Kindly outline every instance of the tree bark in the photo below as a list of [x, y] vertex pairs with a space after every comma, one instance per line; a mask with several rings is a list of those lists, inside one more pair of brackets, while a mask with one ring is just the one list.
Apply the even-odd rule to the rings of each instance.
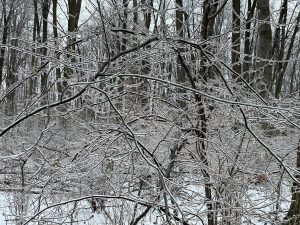
[[258, 30], [258, 49], [257, 56], [259, 57], [259, 61], [258, 65], [260, 68], [261, 72], [257, 86], [259, 92], [262, 97], [267, 98], [269, 94], [268, 91], [272, 86], [272, 66], [269, 60], [271, 60], [272, 56], [272, 32], [270, 22], [270, 11], [269, 0], [257, 0]]
[[[177, 21], [175, 22], [176, 28], [176, 34], [181, 38], [185, 37], [184, 36], [184, 20], [183, 1], [181, 0], [177, 0], [175, 1], [176, 7], [175, 20]], [[177, 56], [176, 80], [178, 83], [183, 84], [186, 82], [186, 75], [185, 71], [180, 62], [180, 60]], [[178, 97], [179, 97], [178, 103], [181, 108], [185, 108], [186, 106], [187, 105], [185, 100], [180, 100], [181, 96], [185, 94], [183, 93], [187, 93], [182, 89], [178, 89], [177, 91], [179, 95]], [[184, 50], [183, 48], [179, 47], [178, 50], [179, 52], [183, 52]]]
[[[59, 62], [60, 57], [59, 56], [59, 51], [56, 51], [59, 49], [58, 42], [58, 31], [57, 27], [58, 23], [57, 16], [57, 0], [53, 0], [52, 6], [53, 20], [53, 33], [54, 37], [55, 47], [57, 49], [55, 52], [56, 57]], [[63, 86], [65, 86], [68, 84], [63, 84], [63, 81], [61, 81], [62, 76], [61, 71], [59, 67], [59, 65], [56, 65], [55, 71], [56, 75], [57, 85], [57, 91], [60, 95], [61, 94], [63, 90]]]
[[[17, 61], [17, 53], [16, 49], [12, 48], [11, 48], [9, 56], [9, 59], [7, 69], [6, 88], [8, 89], [12, 87], [16, 81], [16, 78], [15, 74], [17, 69], [16, 67]], [[12, 91], [8, 93], [7, 98], [7, 103], [5, 109], [5, 114], [11, 116], [15, 114], [15, 100], [16, 92], [14, 91]], [[14, 39], [10, 41], [12, 46], [18, 46], [18, 42], [17, 39]], [[13, 23], [14, 26], [17, 27], [17, 23], [16, 18], [14, 18]]]
[[[203, 16], [201, 24], [201, 39], [206, 40], [214, 34], [214, 27], [216, 14], [218, 6], [218, 0], [205, 0], [203, 3]], [[214, 73], [211, 67], [207, 65], [208, 62], [204, 55], [201, 55], [201, 61], [200, 63], [201, 67], [200, 72], [200, 76], [199, 78], [203, 80], [205, 82], [209, 79], [213, 79], [215, 78]], [[205, 43], [202, 45], [203, 49], [210, 51], [214, 51], [210, 48], [212, 47]]]
[[[128, 13], [127, 10], [128, 12], [128, 0], [123, 0], [123, 14], [122, 29], [127, 30]], [[121, 49], [123, 51], [125, 51], [127, 47], [127, 38], [123, 36], [124, 35], [126, 34], [123, 34], [122, 36]]]
[[[33, 0], [34, 12], [33, 29], [33, 33], [32, 35], [34, 46], [32, 50], [31, 65], [33, 75], [34, 74], [36, 73], [37, 61], [37, 57], [34, 55], [37, 53], [35, 47], [38, 42], [39, 44], [41, 40], [40, 37], [40, 23], [39, 19], [38, 10], [37, 0]], [[27, 97], [30, 98], [35, 94], [36, 90], [36, 76], [32, 77], [31, 77], [28, 82], [28, 90]]]
[[[76, 39], [74, 31], [75, 33], [78, 29], [78, 25], [81, 7], [81, 0], [68, 0], [68, 10], [69, 14], [68, 21], [68, 36], [67, 57], [67, 61], [71, 63], [75, 63], [75, 57], [71, 54], [73, 53], [74, 54], [75, 53], [76, 45], [71, 43], [75, 43]], [[63, 80], [61, 90], [64, 90], [66, 87], [68, 82], [67, 82], [73, 74], [73, 69], [71, 69], [67, 64], [64, 69]], [[68, 96], [72, 94], [68, 91], [64, 93]]]
[[[240, 0], [232, 0], [232, 45], [231, 58], [232, 68], [236, 73], [241, 75], [240, 53], [240, 40], [241, 42], [240, 33], [240, 25], [241, 23], [240, 18], [241, 14], [240, 5]], [[233, 77], [235, 79], [237, 79], [237, 82], [241, 82], [241, 80], [235, 73]]]
[[2, 45], [5, 47], [1, 47], [0, 58], [0, 89], [1, 89], [3, 77], [4, 67], [5, 56], [6, 50], [5, 46], [7, 43], [9, 32], [9, 25], [11, 18], [12, 11], [11, 7], [7, 15], [7, 5], [6, 0], [3, 0], [2, 4], [2, 8], [3, 12], [2, 11], [3, 17], [3, 22], [4, 22], [3, 26], [2, 41]]
[[248, 10], [246, 20], [246, 25], [245, 23], [246, 28], [244, 42], [244, 50], [243, 69], [243, 77], [247, 82], [251, 83], [253, 79], [253, 77], [251, 77], [249, 70], [250, 70], [251, 60], [251, 52], [252, 54], [251, 47], [251, 26], [252, 22], [251, 22], [254, 15], [254, 13], [256, 6], [257, 0], [254, 0], [252, 4], [251, 1], [252, 0], [248, 0]]
[[[48, 30], [48, 19], [50, 3], [49, 0], [44, 0], [42, 4], [42, 42], [44, 46], [42, 49], [42, 54], [43, 56], [42, 61], [42, 65], [45, 63], [47, 54], [47, 48]], [[45, 94], [47, 91], [48, 74], [46, 68], [44, 68], [41, 77], [41, 94]]]
[[[286, 219], [288, 219], [288, 225], [299, 225], [300, 223], [300, 186], [296, 183], [294, 181], [292, 189], [292, 201], [287, 215]], [[296, 177], [300, 180], [300, 140], [298, 145], [297, 152], [297, 159], [296, 161], [297, 173]]]
[[[293, 64], [293, 66], [290, 74], [291, 74], [290, 82], [289, 93], [291, 96], [294, 91], [295, 83], [294, 85], [296, 75], [296, 68], [298, 63], [297, 62], [296, 60]], [[300, 54], [299, 56], [300, 52], [300, 46], [299, 46], [296, 53], [295, 52], [295, 57], [298, 58], [299, 58]]]
[[[298, 33], [299, 29], [300, 17], [300, 13], [299, 13], [296, 20], [296, 24], [292, 35], [291, 40], [287, 53], [286, 57], [284, 62], [280, 63], [278, 74], [275, 91], [275, 97], [278, 98], [279, 98], [283, 84], [283, 79], [288, 65], [288, 61], [289, 61], [292, 54], [292, 52], [294, 45], [297, 33]], [[282, 52], [284, 51], [283, 49]]]

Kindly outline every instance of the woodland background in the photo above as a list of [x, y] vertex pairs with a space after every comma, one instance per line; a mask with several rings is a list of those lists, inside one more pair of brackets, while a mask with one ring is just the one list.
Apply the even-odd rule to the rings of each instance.
[[299, 42], [300, 2], [296, 0], [1, 0], [0, 13], [1, 46], [0, 59], [0, 184], [3, 220], [7, 224], [180, 224], [188, 225], [300, 224], [300, 148], [299, 144], [300, 116], [299, 90], [300, 86]]

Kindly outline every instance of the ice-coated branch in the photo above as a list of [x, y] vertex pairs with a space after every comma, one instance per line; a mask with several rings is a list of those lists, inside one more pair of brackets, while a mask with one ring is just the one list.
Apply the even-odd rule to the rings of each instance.
[[47, 105], [43, 106], [28, 114], [19, 119], [7, 127], [3, 130], [1, 131], [0, 136], [0, 137], [7, 133], [8, 131], [23, 121], [36, 114], [42, 111], [50, 108], [54, 108], [60, 105], [62, 105], [71, 101], [82, 95], [86, 90], [88, 86], [87, 84], [80, 92], [79, 92], [75, 95], [71, 97], [54, 103]]
[[103, 74], [104, 70], [108, 64], [114, 61], [120, 57], [124, 55], [128, 54], [137, 50], [155, 41], [159, 40], [157, 36], [155, 36], [136, 46], [128, 49], [119, 53], [116, 55], [107, 60], [108, 61], [103, 62], [95, 76], [95, 80], [96, 79], [101, 76], [105, 76], [107, 75]]
[[86, 196], [78, 198], [70, 199], [72, 200], [65, 201], [51, 205], [41, 210], [34, 215], [24, 223], [24, 225], [28, 224], [38, 216], [44, 212], [52, 208], [64, 205], [71, 203], [85, 200], [93, 198], [112, 199], [119, 199], [134, 202], [140, 203], [138, 204], [145, 206], [151, 206], [155, 204], [133, 198], [128, 197], [124, 196], [120, 196], [102, 195], [89, 195], [91, 196]]

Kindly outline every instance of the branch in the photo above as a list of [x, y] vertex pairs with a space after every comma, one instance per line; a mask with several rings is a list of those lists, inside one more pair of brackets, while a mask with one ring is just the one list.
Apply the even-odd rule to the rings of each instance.
[[128, 54], [137, 50], [155, 41], [159, 40], [157, 36], [154, 37], [144, 42], [139, 45], [136, 46], [121, 52], [116, 55], [103, 63], [100, 67], [98, 71], [95, 76], [95, 80], [96, 79], [100, 76], [106, 76], [103, 73], [103, 72], [105, 68], [110, 62], [114, 61], [120, 57], [124, 55]]
[[124, 35], [124, 33], [135, 34], [135, 32], [127, 29], [118, 28], [120, 29], [116, 28], [115, 28], [110, 30], [113, 32], [117, 32], [115, 33], [122, 32]]
[[146, 216], [146, 215], [152, 207], [150, 204], [148, 207], [147, 205], [147, 208], [134, 220], [136, 221], [134, 221], [129, 225], [137, 225], [140, 220], [145, 216]]
[[38, 212], [24, 223], [24, 225], [29, 224], [30, 220], [31, 221], [41, 214], [49, 209], [59, 206], [67, 204], [74, 202], [76, 202], [92, 198], [117, 199], [128, 200], [126, 201], [136, 202], [144, 206], [152, 206], [153, 204], [154, 203], [150, 203], [136, 199], [123, 196], [119, 196], [101, 195], [93, 195], [89, 196], [86, 196], [78, 198], [65, 201], [51, 205], [43, 209]]
[[[264, 141], [259, 138], [251, 128], [248, 123], [248, 121], [244, 111], [242, 107], [242, 104], [236, 104], [239, 109], [242, 115], [244, 121], [245, 127], [251, 135], [255, 138], [257, 142], [261, 144], [275, 159], [284, 169], [288, 174], [294, 182], [300, 185], [300, 181], [290, 172], [289, 167], [289, 166], [285, 164], [281, 158], [272, 150], [270, 146], [267, 145]], [[219, 74], [231, 96], [236, 98], [236, 102], [240, 101], [239, 100], [225, 78], [222, 74], [222, 73], [218, 66], [212, 61], [210, 57], [213, 57], [213, 55], [208, 56], [203, 50], [201, 46], [193, 43], [190, 43], [191, 46], [200, 50], [204, 55], [213, 65], [216, 70], [218, 70]], [[261, 99], [266, 105], [267, 107], [267, 102], [262, 98]], [[179, 40], [183, 42], [185, 41], [181, 40]]]
[[[181, 222], [183, 225], [189, 225], [189, 223], [185, 221], [183, 221], [178, 217], [175, 215], [171, 216], [177, 221]], [[166, 214], [167, 212], [165, 211], [167, 210], [162, 207], [160, 207], [158, 208]]]
[[7, 127], [0, 133], [0, 137], [7, 133], [8, 131], [23, 121], [36, 114], [46, 109], [53, 108], [71, 101], [75, 99], [84, 93], [88, 86], [87, 84], [80, 92], [79, 92], [75, 95], [67, 99], [59, 101], [60, 102], [51, 103], [53, 104], [43, 106], [30, 113], [16, 121]]
[[229, 0], [225, 0], [218, 10], [212, 15], [209, 16], [208, 19], [212, 19], [216, 17], [223, 9], [227, 3], [228, 1]]
[[[282, 108], [273, 106], [265, 105], [261, 105], [244, 102], [235, 101], [223, 99], [212, 95], [208, 94], [205, 92], [188, 87], [180, 84], [165, 80], [158, 78], [148, 76], [137, 74], [119, 74], [113, 77], [136, 77], [151, 80], [166, 84], [196, 93], [216, 101], [226, 103], [226, 104], [239, 105], [247, 106], [256, 108], [269, 109], [282, 111], [286, 111], [287, 112], [291, 110], [287, 108]], [[111, 76], [109, 75], [104, 75], [107, 76]], [[300, 114], [296, 114], [299, 115], [300, 115]]]

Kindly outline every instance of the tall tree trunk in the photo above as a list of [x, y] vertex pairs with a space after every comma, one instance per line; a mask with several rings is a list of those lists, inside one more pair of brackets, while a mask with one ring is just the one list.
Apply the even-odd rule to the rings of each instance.
[[[150, 88], [150, 83], [148, 80], [144, 79], [142, 81], [142, 86], [141, 88], [143, 92], [141, 102], [142, 107], [144, 110], [148, 110], [151, 107], [149, 103], [150, 101], [149, 97], [147, 93], [149, 92]], [[144, 25], [146, 29], [147, 33], [148, 32], [150, 31], [150, 27], [152, 20], [151, 18], [152, 14], [150, 10], [148, 8], [144, 13]], [[151, 70], [151, 66], [148, 56], [146, 59], [142, 60], [142, 74], [147, 75], [149, 75]], [[153, 7], [153, 0], [150, 0], [149, 7], [149, 8]], [[148, 49], [152, 48], [151, 47], [151, 45], [149, 45], [145, 47]], [[142, 0], [142, 4], [144, 4], [146, 0]]]
[[262, 73], [263, 74], [259, 74], [259, 80], [257, 85], [260, 95], [265, 98], [268, 97], [268, 90], [270, 90], [272, 86], [272, 66], [270, 62], [272, 55], [272, 32], [270, 22], [270, 11], [269, 0], [258, 0], [257, 3], [258, 26], [258, 49], [257, 56], [259, 57], [259, 61], [258, 65]]
[[[40, 29], [40, 23], [39, 19], [38, 10], [37, 0], [33, 0], [34, 12], [33, 31], [32, 37], [34, 45], [33, 49], [32, 50], [31, 64], [32, 72], [34, 75], [36, 73], [37, 61], [37, 57], [34, 55], [38, 52], [36, 52], [36, 47], [35, 47], [38, 42], [39, 44], [41, 40], [40, 35], [41, 30]], [[26, 97], [30, 98], [35, 94], [36, 90], [36, 76], [29, 78], [28, 83], [28, 96]]]
[[[208, 202], [206, 205], [208, 212], [207, 217], [208, 221], [208, 225], [216, 225], [216, 222], [214, 212], [213, 213], [214, 207], [212, 202], [213, 200], [212, 185], [210, 181], [210, 174], [206, 169], [209, 165], [207, 157], [207, 151], [205, 143], [207, 132], [207, 119], [204, 106], [204, 100], [200, 96], [198, 99], [199, 105], [198, 114], [199, 116], [197, 124], [199, 128], [196, 133], [199, 139], [197, 142], [196, 149], [201, 161], [203, 165], [202, 174], [205, 180], [205, 197]], [[215, 17], [217, 16], [218, 2], [217, 0], [205, 0], [203, 4], [203, 16], [201, 26], [201, 39], [206, 40], [214, 34]], [[209, 79], [213, 79], [214, 77], [213, 71], [212, 67], [208, 65], [209, 61], [205, 57], [205, 55], [201, 54], [200, 71], [200, 76], [201, 81], [205, 83]], [[211, 51], [215, 51], [207, 43], [201, 46], [206, 50]]]
[[250, 75], [250, 71], [249, 73], [251, 62], [251, 58], [252, 60], [251, 53], [251, 26], [252, 22], [251, 22], [254, 15], [254, 13], [256, 6], [257, 0], [254, 0], [252, 4], [251, 1], [252, 0], [248, 0], [248, 6], [246, 21], [246, 25], [245, 23], [246, 28], [244, 42], [244, 51], [243, 70], [243, 77], [246, 81], [250, 83], [253, 79]]
[[[232, 44], [231, 59], [232, 67], [235, 72], [241, 76], [241, 72], [240, 55], [240, 40], [241, 42], [240, 33], [240, 26], [241, 22], [240, 19], [241, 13], [240, 6], [241, 8], [240, 1], [241, 0], [232, 0]], [[238, 77], [235, 73], [233, 77], [233, 78], [240, 82], [239, 75]]]
[[[59, 62], [60, 57], [59, 56], [59, 51], [58, 38], [58, 32], [57, 25], [58, 27], [57, 12], [57, 0], [53, 0], [52, 7], [53, 19], [52, 24], [53, 22], [53, 33], [55, 45], [56, 50], [55, 53], [57, 61]], [[56, 66], [55, 71], [57, 83], [57, 91], [60, 95], [61, 94], [63, 90], [63, 86], [65, 86], [67, 85], [65, 81], [61, 81], [62, 76], [61, 75], [61, 71], [58, 63]], [[63, 84], [64, 83], [66, 84]]]
[[137, 6], [138, 8], [138, 4], [137, 0], [133, 0], [133, 9], [134, 7], [133, 16], [133, 29], [135, 32], [138, 28], [138, 20], [139, 22], [138, 17], [138, 11]]
[[[45, 63], [47, 54], [47, 48], [48, 30], [48, 21], [49, 9], [50, 5], [49, 0], [44, 0], [42, 4], [42, 42], [44, 46], [43, 45], [42, 52], [43, 57], [42, 60], [42, 66]], [[46, 68], [44, 68], [41, 77], [41, 94], [46, 94], [47, 92], [48, 73]], [[46, 98], [47, 100], [47, 97]]]
[[[76, 40], [76, 36], [75, 32], [77, 31], [81, 7], [81, 0], [68, 0], [68, 11], [69, 15], [68, 20], [68, 32], [67, 61], [71, 63], [74, 63], [76, 59], [73, 55], [75, 53], [76, 45], [74, 44]], [[64, 85], [62, 86], [61, 90], [65, 89], [67, 85], [67, 82], [73, 74], [74, 71], [67, 65], [65, 65], [64, 72], [64, 76], [62, 79], [65, 81], [61, 83]], [[70, 91], [68, 91], [64, 93], [67, 95], [71, 95]], [[63, 93], [59, 93], [60, 96]]]
[[[6, 86], [7, 90], [13, 86], [16, 81], [16, 75], [15, 77], [16, 72], [17, 62], [17, 51], [15, 48], [11, 48], [10, 50], [9, 59], [7, 65], [7, 69]], [[11, 116], [15, 114], [15, 100], [16, 92], [14, 91], [12, 91], [8, 93], [7, 98], [7, 103], [5, 109], [5, 111], [6, 115]], [[18, 40], [16, 39], [14, 39], [10, 41], [11, 46], [13, 46], [17, 47], [18, 45]], [[14, 18], [13, 21], [13, 26], [16, 27], [17, 27], [17, 18]]]
[[[147, 30], [148, 31], [149, 31], [151, 23], [151, 20], [152, 14], [150, 10], [153, 6], [153, 0], [150, 0], [149, 5], [149, 9], [148, 6], [146, 11], [145, 9], [144, 15], [144, 19], [145, 27]], [[143, 4], [147, 4], [145, 2], [145, 0], [141, 0], [142, 5]]]
[[[129, 1], [127, 0], [123, 0], [123, 14], [122, 29], [127, 30], [128, 14], [128, 7]], [[124, 51], [125, 51], [127, 47], [127, 38], [123, 36], [124, 34], [122, 35], [121, 50]]]
[[[175, 5], [176, 3], [176, 13], [175, 17], [176, 23], [175, 21], [176, 29], [176, 34], [180, 37], [178, 38], [183, 38], [184, 36], [184, 20], [183, 1], [181, 0], [176, 0]], [[179, 57], [177, 57], [176, 80], [179, 84], [184, 84], [186, 81], [186, 74], [184, 69], [180, 63], [180, 61]], [[187, 105], [185, 100], [178, 100], [178, 104], [179, 104], [181, 108], [185, 108], [186, 106]], [[179, 88], [177, 91], [179, 95], [179, 98], [186, 93], [186, 91], [182, 89]], [[179, 52], [183, 52], [185, 50], [184, 49], [180, 47], [178, 50]]]
[[[7, 4], [6, 0], [3, 0], [2, 5], [3, 23], [4, 23], [3, 26], [2, 41], [2, 45], [5, 46], [7, 43], [7, 41], [9, 33], [9, 24], [11, 19], [12, 9], [11, 7], [7, 16]], [[6, 49], [7, 48], [3, 47], [1, 48], [0, 57], [0, 89], [1, 89], [3, 77], [4, 68], [4, 64], [5, 58]]]
[[[218, 0], [205, 0], [203, 3], [203, 16], [201, 24], [201, 39], [206, 40], [214, 34], [215, 17], [217, 16], [216, 11], [217, 13], [218, 4]], [[204, 55], [201, 55], [201, 60], [200, 64], [201, 64], [200, 74], [200, 78], [205, 82], [209, 79], [213, 79], [215, 77], [212, 68], [209, 66], [207, 66], [208, 62]], [[204, 50], [212, 51], [213, 53], [213, 49], [207, 44], [205, 42], [202, 46]]]
[[[69, 35], [68, 40], [68, 50], [74, 52], [75, 50], [75, 45], [73, 44], [76, 40], [76, 38], [74, 32], [76, 32], [78, 29], [78, 25], [81, 8], [81, 1], [83, 0], [69, 0], [68, 3], [69, 16], [68, 19], [68, 31]], [[71, 56], [69, 55], [68, 57], [70, 58]]]

